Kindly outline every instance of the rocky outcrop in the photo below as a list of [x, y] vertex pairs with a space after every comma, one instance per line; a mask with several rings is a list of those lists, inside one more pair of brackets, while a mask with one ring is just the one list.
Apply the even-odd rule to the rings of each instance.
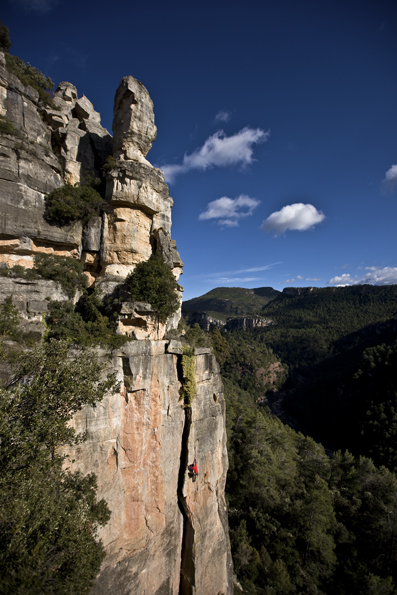
[[[108, 554], [91, 595], [114, 593], [121, 595], [134, 595], [138, 593], [173, 595], [232, 593], [232, 571], [224, 490], [227, 466], [225, 423], [225, 404], [218, 366], [214, 356], [207, 350], [195, 356], [197, 393], [190, 408], [180, 402], [181, 368], [181, 355], [167, 352], [167, 341], [135, 341], [111, 355], [101, 354], [110, 369], [117, 371], [122, 387], [121, 392], [108, 397], [94, 408], [86, 408], [75, 417], [74, 424], [78, 431], [90, 430], [88, 441], [69, 452], [75, 461], [72, 467], [87, 473], [94, 470], [98, 477], [99, 492], [107, 501], [112, 511], [111, 521], [99, 532]], [[198, 462], [199, 476], [194, 483], [188, 474], [187, 465], [195, 456]]]
[[164, 337], [166, 330], [166, 323], [159, 321], [150, 304], [141, 302], [123, 302], [118, 319], [118, 327], [120, 333], [129, 336], [134, 337], [139, 340], [158, 340]]
[[226, 324], [226, 330], [236, 329], [245, 330], [252, 328], [260, 328], [270, 326], [276, 324], [272, 319], [268, 319], [257, 317], [239, 317], [235, 318], [228, 318]]
[[177, 279], [182, 271], [183, 264], [170, 235], [171, 229], [171, 210], [173, 201], [161, 170], [154, 168], [145, 158], [156, 136], [156, 128], [154, 124], [153, 105], [146, 89], [139, 81], [130, 76], [123, 78], [115, 96], [113, 129], [115, 165], [108, 175], [106, 192], [109, 208], [104, 224], [104, 237], [101, 258], [103, 273], [125, 277], [137, 263], [148, 259], [153, 251], [159, 252], [173, 271]]
[[16, 134], [0, 134], [0, 260], [11, 266], [18, 264], [29, 268], [33, 266], [33, 255], [37, 252], [50, 252], [80, 258], [82, 245], [82, 227], [80, 222], [68, 226], [58, 227], [47, 223], [43, 218], [45, 194], [67, 182], [79, 183], [86, 171], [98, 175], [106, 158], [112, 152], [112, 138], [100, 124], [100, 116], [84, 96], [78, 101], [76, 88], [69, 83], [61, 83], [54, 96], [53, 101], [57, 109], [45, 107], [34, 89], [21, 83], [17, 77], [9, 73], [1, 56], [0, 63], [0, 114], [15, 127]]
[[[99, 532], [107, 554], [91, 595], [114, 593], [118, 595], [221, 595], [232, 594], [232, 568], [224, 491], [227, 468], [224, 397], [218, 364], [208, 349], [196, 350], [194, 358], [197, 391], [191, 404], [180, 400], [180, 391], [183, 380], [181, 343], [163, 340], [167, 330], [178, 326], [180, 309], [162, 325], [155, 319], [150, 303], [129, 302], [123, 283], [127, 274], [153, 253], [159, 253], [178, 279], [184, 265], [171, 237], [171, 210], [173, 202], [161, 171], [153, 167], [145, 158], [156, 135], [152, 102], [145, 87], [133, 77], [124, 77], [115, 96], [113, 137], [100, 125], [100, 116], [86, 96], [79, 97], [76, 88], [68, 82], [59, 83], [51, 108], [42, 104], [37, 93], [8, 72], [0, 58], [0, 112], [15, 128], [12, 134], [0, 134], [0, 261], [5, 266], [19, 265], [32, 268], [35, 252], [55, 253], [82, 260], [89, 280], [107, 301], [117, 304], [118, 331], [136, 338], [117, 351], [98, 350], [105, 372], [116, 370], [122, 390], [107, 397], [95, 407], [86, 407], [72, 421], [78, 431], [88, 431], [88, 441], [70, 450], [72, 469], [98, 475], [98, 496], [106, 500], [112, 512], [110, 522]], [[81, 223], [62, 227], [48, 224], [44, 219], [45, 194], [65, 183], [80, 184], [86, 172], [101, 177], [107, 204], [105, 215], [93, 219], [83, 227]], [[23, 330], [33, 332], [38, 340], [44, 331], [48, 301], [69, 299], [53, 281], [27, 279], [15, 272], [0, 279], [0, 303], [10, 296], [22, 317]], [[186, 467], [196, 456], [200, 474], [194, 483]], [[107, 160], [106, 175], [102, 169]]]
[[[171, 237], [171, 210], [173, 203], [162, 172], [151, 165], [146, 156], [156, 136], [152, 101], [144, 86], [131, 76], [123, 78], [115, 96], [113, 129], [114, 139], [100, 123], [100, 115], [84, 95], [78, 99], [77, 87], [67, 82], [60, 83], [53, 97], [51, 107], [44, 106], [35, 90], [22, 84], [16, 77], [7, 71], [3, 57], [0, 61], [0, 112], [14, 127], [15, 134], [0, 134], [0, 261], [11, 267], [17, 265], [32, 268], [34, 255], [38, 251], [82, 259], [91, 286], [100, 278], [108, 278], [120, 284], [139, 262], [146, 260], [155, 252], [159, 253], [178, 279], [182, 271], [183, 263]], [[65, 226], [51, 225], [44, 220], [45, 194], [65, 183], [82, 184], [88, 175], [102, 179], [102, 189], [107, 202], [107, 208], [103, 216], [91, 220], [83, 228], [80, 222]], [[162, 327], [162, 334], [157, 331], [144, 335], [153, 339], [163, 338], [166, 330], [177, 325], [181, 316], [179, 312]], [[110, 155], [112, 159], [105, 174], [104, 165]], [[138, 321], [136, 338], [142, 338], [139, 325]], [[154, 327], [149, 320], [147, 327]]]
[[185, 315], [190, 325], [197, 324], [206, 332], [209, 332], [213, 327], [223, 328], [227, 324], [223, 321], [212, 317], [205, 312], [193, 311], [195, 312], [187, 312]]
[[288, 287], [283, 289], [282, 293], [285, 295], [289, 295], [294, 296], [299, 295], [303, 295], [307, 294], [312, 293], [315, 288], [313, 287], [300, 287], [302, 288], [294, 287]]
[[53, 281], [41, 279], [29, 280], [21, 278], [0, 277], [0, 303], [4, 303], [7, 298], [11, 297], [13, 306], [17, 309], [20, 319], [20, 330], [36, 340], [41, 339], [45, 331], [45, 323], [44, 318], [48, 311], [48, 307], [50, 300], [67, 300], [68, 297], [61, 287]]

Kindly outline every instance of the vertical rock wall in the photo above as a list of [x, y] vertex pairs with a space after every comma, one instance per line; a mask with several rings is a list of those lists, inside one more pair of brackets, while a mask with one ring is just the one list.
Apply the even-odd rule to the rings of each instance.
[[[108, 397], [94, 408], [86, 408], [75, 417], [74, 424], [78, 431], [89, 430], [89, 440], [69, 453], [75, 461], [72, 468], [87, 473], [94, 470], [98, 477], [99, 495], [106, 499], [112, 512], [111, 520], [100, 532], [107, 555], [91, 595], [115, 594], [120, 595], [209, 595], [232, 594], [232, 570], [224, 489], [227, 469], [225, 422], [225, 404], [216, 358], [208, 352], [195, 357], [198, 392], [189, 411], [179, 399], [181, 375], [181, 355], [167, 353], [168, 341], [136, 341], [117, 351], [107, 360], [109, 368], [117, 370], [122, 387], [121, 392]], [[195, 482], [188, 476], [187, 465], [195, 456], [198, 462], [199, 474]]]
[[[150, 304], [124, 302], [120, 314], [120, 331], [135, 335], [138, 339], [115, 351], [98, 350], [105, 372], [116, 370], [121, 384], [121, 391], [108, 397], [95, 407], [87, 407], [76, 416], [73, 423], [79, 431], [88, 431], [89, 441], [71, 450], [72, 468], [86, 473], [95, 472], [98, 477], [99, 497], [105, 498], [112, 512], [111, 520], [100, 532], [107, 555], [91, 595], [221, 595], [232, 594], [232, 570], [224, 492], [227, 467], [225, 424], [225, 406], [218, 366], [209, 350], [201, 350], [195, 357], [197, 393], [190, 408], [180, 401], [182, 370], [180, 350], [171, 349], [169, 341], [162, 340], [167, 329], [177, 327], [180, 310], [163, 325], [155, 324]], [[0, 261], [3, 267], [18, 264], [31, 268], [35, 252], [54, 253], [81, 259], [91, 283], [101, 287], [103, 296], [112, 295], [137, 263], [147, 260], [154, 252], [159, 253], [178, 279], [183, 265], [170, 234], [172, 200], [162, 172], [148, 163], [146, 156], [156, 135], [152, 102], [145, 87], [133, 77], [123, 78], [116, 94], [114, 108], [113, 139], [100, 123], [100, 116], [85, 95], [79, 98], [76, 88], [68, 82], [60, 83], [54, 97], [55, 109], [44, 106], [33, 89], [24, 85], [6, 69], [4, 58], [0, 53], [0, 114], [15, 126], [18, 134], [0, 134]], [[101, 176], [106, 189], [107, 212], [82, 227], [81, 223], [62, 227], [50, 225], [43, 219], [45, 194], [65, 183], [80, 183], [86, 171]], [[51, 281], [28, 281], [0, 276], [0, 303], [12, 295], [27, 325], [41, 336], [49, 300], [64, 300], [68, 297]], [[195, 456], [198, 462], [199, 476], [194, 483], [188, 474], [187, 466]]]

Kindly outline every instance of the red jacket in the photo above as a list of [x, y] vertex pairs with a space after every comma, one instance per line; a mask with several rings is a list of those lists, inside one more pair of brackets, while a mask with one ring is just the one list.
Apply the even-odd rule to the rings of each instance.
[[196, 474], [196, 475], [198, 474], [198, 470], [197, 463], [195, 463], [192, 467], [192, 472]]

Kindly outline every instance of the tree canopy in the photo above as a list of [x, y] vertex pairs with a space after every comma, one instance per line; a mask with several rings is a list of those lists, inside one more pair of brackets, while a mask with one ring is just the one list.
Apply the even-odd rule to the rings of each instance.
[[97, 190], [89, 185], [83, 185], [81, 186], [69, 184], [64, 185], [51, 191], [45, 198], [45, 210], [44, 217], [46, 221], [54, 225], [62, 226], [70, 224], [76, 221], [80, 220], [84, 223], [92, 218], [101, 214], [105, 207], [105, 202]]
[[67, 343], [54, 340], [22, 355], [12, 377], [0, 391], [0, 432], [1, 446], [0, 469], [0, 563], [1, 570], [0, 593], [31, 594], [86, 594], [99, 570], [104, 554], [103, 547], [97, 536], [97, 528], [108, 521], [110, 514], [106, 502], [96, 500], [96, 476], [70, 472], [67, 467], [67, 457], [60, 449], [68, 444], [77, 444], [85, 439], [85, 435], [78, 435], [69, 423], [74, 413], [86, 405], [92, 405], [101, 400], [108, 391], [116, 388], [114, 375], [110, 374], [103, 378], [101, 366], [94, 353], [78, 349], [69, 357]]
[[228, 449], [230, 464], [227, 483], [230, 531], [235, 572], [245, 591], [251, 595], [320, 594], [334, 595], [373, 594], [396, 595], [397, 572], [397, 477], [385, 467], [378, 469], [370, 459], [339, 452], [330, 458], [320, 444], [284, 425], [266, 409], [258, 410], [251, 396], [225, 379], [228, 417]]
[[129, 290], [132, 300], [140, 302], [150, 303], [156, 315], [161, 322], [165, 322], [167, 318], [177, 311], [179, 306], [178, 291], [178, 284], [170, 268], [162, 259], [160, 255], [154, 254], [146, 261], [137, 264], [133, 272], [129, 274], [126, 280], [126, 284]]

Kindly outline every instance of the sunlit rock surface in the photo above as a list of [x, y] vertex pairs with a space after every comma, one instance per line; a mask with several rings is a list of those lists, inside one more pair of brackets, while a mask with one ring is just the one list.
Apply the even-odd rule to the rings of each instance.
[[159, 251], [178, 279], [182, 270], [183, 264], [171, 238], [171, 210], [173, 202], [162, 172], [151, 165], [145, 158], [156, 136], [156, 128], [154, 121], [153, 105], [149, 95], [143, 84], [130, 76], [123, 78], [115, 95], [113, 128], [114, 140], [113, 154], [115, 159], [114, 166], [109, 172], [107, 178], [106, 196], [109, 203], [108, 214], [104, 223], [104, 244], [101, 256], [102, 274], [120, 275], [124, 277], [133, 270], [136, 264], [147, 259], [153, 251]]
[[[232, 594], [232, 572], [226, 508], [224, 493], [227, 465], [224, 396], [217, 363], [213, 354], [207, 353], [195, 356], [197, 391], [191, 410], [187, 410], [179, 400], [181, 374], [180, 355], [167, 353], [167, 341], [136, 341], [115, 352], [112, 357], [106, 356], [109, 368], [117, 371], [121, 384], [121, 392], [108, 397], [94, 408], [86, 408], [75, 417], [74, 424], [78, 431], [89, 429], [89, 440], [69, 453], [75, 461], [72, 468], [87, 472], [94, 470], [98, 477], [100, 495], [106, 499], [112, 511], [111, 521], [99, 532], [108, 553], [91, 595], [115, 593], [119, 595], [152, 594]], [[188, 476], [187, 465], [197, 458], [199, 474], [195, 482]]]
[[[98, 349], [104, 373], [116, 371], [122, 389], [94, 407], [86, 407], [72, 421], [79, 431], [88, 431], [88, 441], [70, 451], [73, 469], [98, 476], [98, 496], [106, 500], [113, 514], [108, 524], [99, 531], [107, 554], [91, 595], [232, 595], [232, 569], [224, 492], [227, 468], [225, 405], [218, 366], [209, 350], [196, 350], [195, 361], [197, 393], [190, 408], [180, 401], [180, 390], [183, 380], [181, 344], [163, 340], [167, 331], [177, 327], [181, 314], [180, 309], [161, 325], [147, 303], [129, 302], [122, 283], [139, 262], [147, 260], [153, 253], [160, 254], [178, 280], [184, 266], [171, 235], [171, 199], [163, 174], [145, 158], [156, 136], [152, 101], [145, 87], [133, 77], [123, 77], [115, 98], [113, 137], [100, 125], [100, 115], [86, 96], [79, 97], [75, 86], [65, 81], [59, 84], [53, 99], [56, 109], [43, 106], [37, 93], [7, 71], [0, 52], [0, 114], [16, 127], [17, 134], [0, 134], [0, 265], [31, 267], [36, 252], [53, 253], [82, 260], [90, 286], [97, 288], [104, 299], [122, 298], [117, 320], [119, 332], [136, 338], [121, 349], [110, 351]], [[101, 178], [106, 204], [105, 213], [83, 226], [80, 222], [64, 227], [49, 224], [43, 219], [46, 193], [67, 183], [80, 184], [87, 173]], [[42, 340], [49, 300], [68, 300], [68, 296], [52, 281], [19, 279], [16, 273], [9, 277], [0, 276], [0, 304], [10, 297], [21, 314], [23, 330]], [[186, 469], [195, 457], [198, 461], [199, 475], [194, 483]]]

